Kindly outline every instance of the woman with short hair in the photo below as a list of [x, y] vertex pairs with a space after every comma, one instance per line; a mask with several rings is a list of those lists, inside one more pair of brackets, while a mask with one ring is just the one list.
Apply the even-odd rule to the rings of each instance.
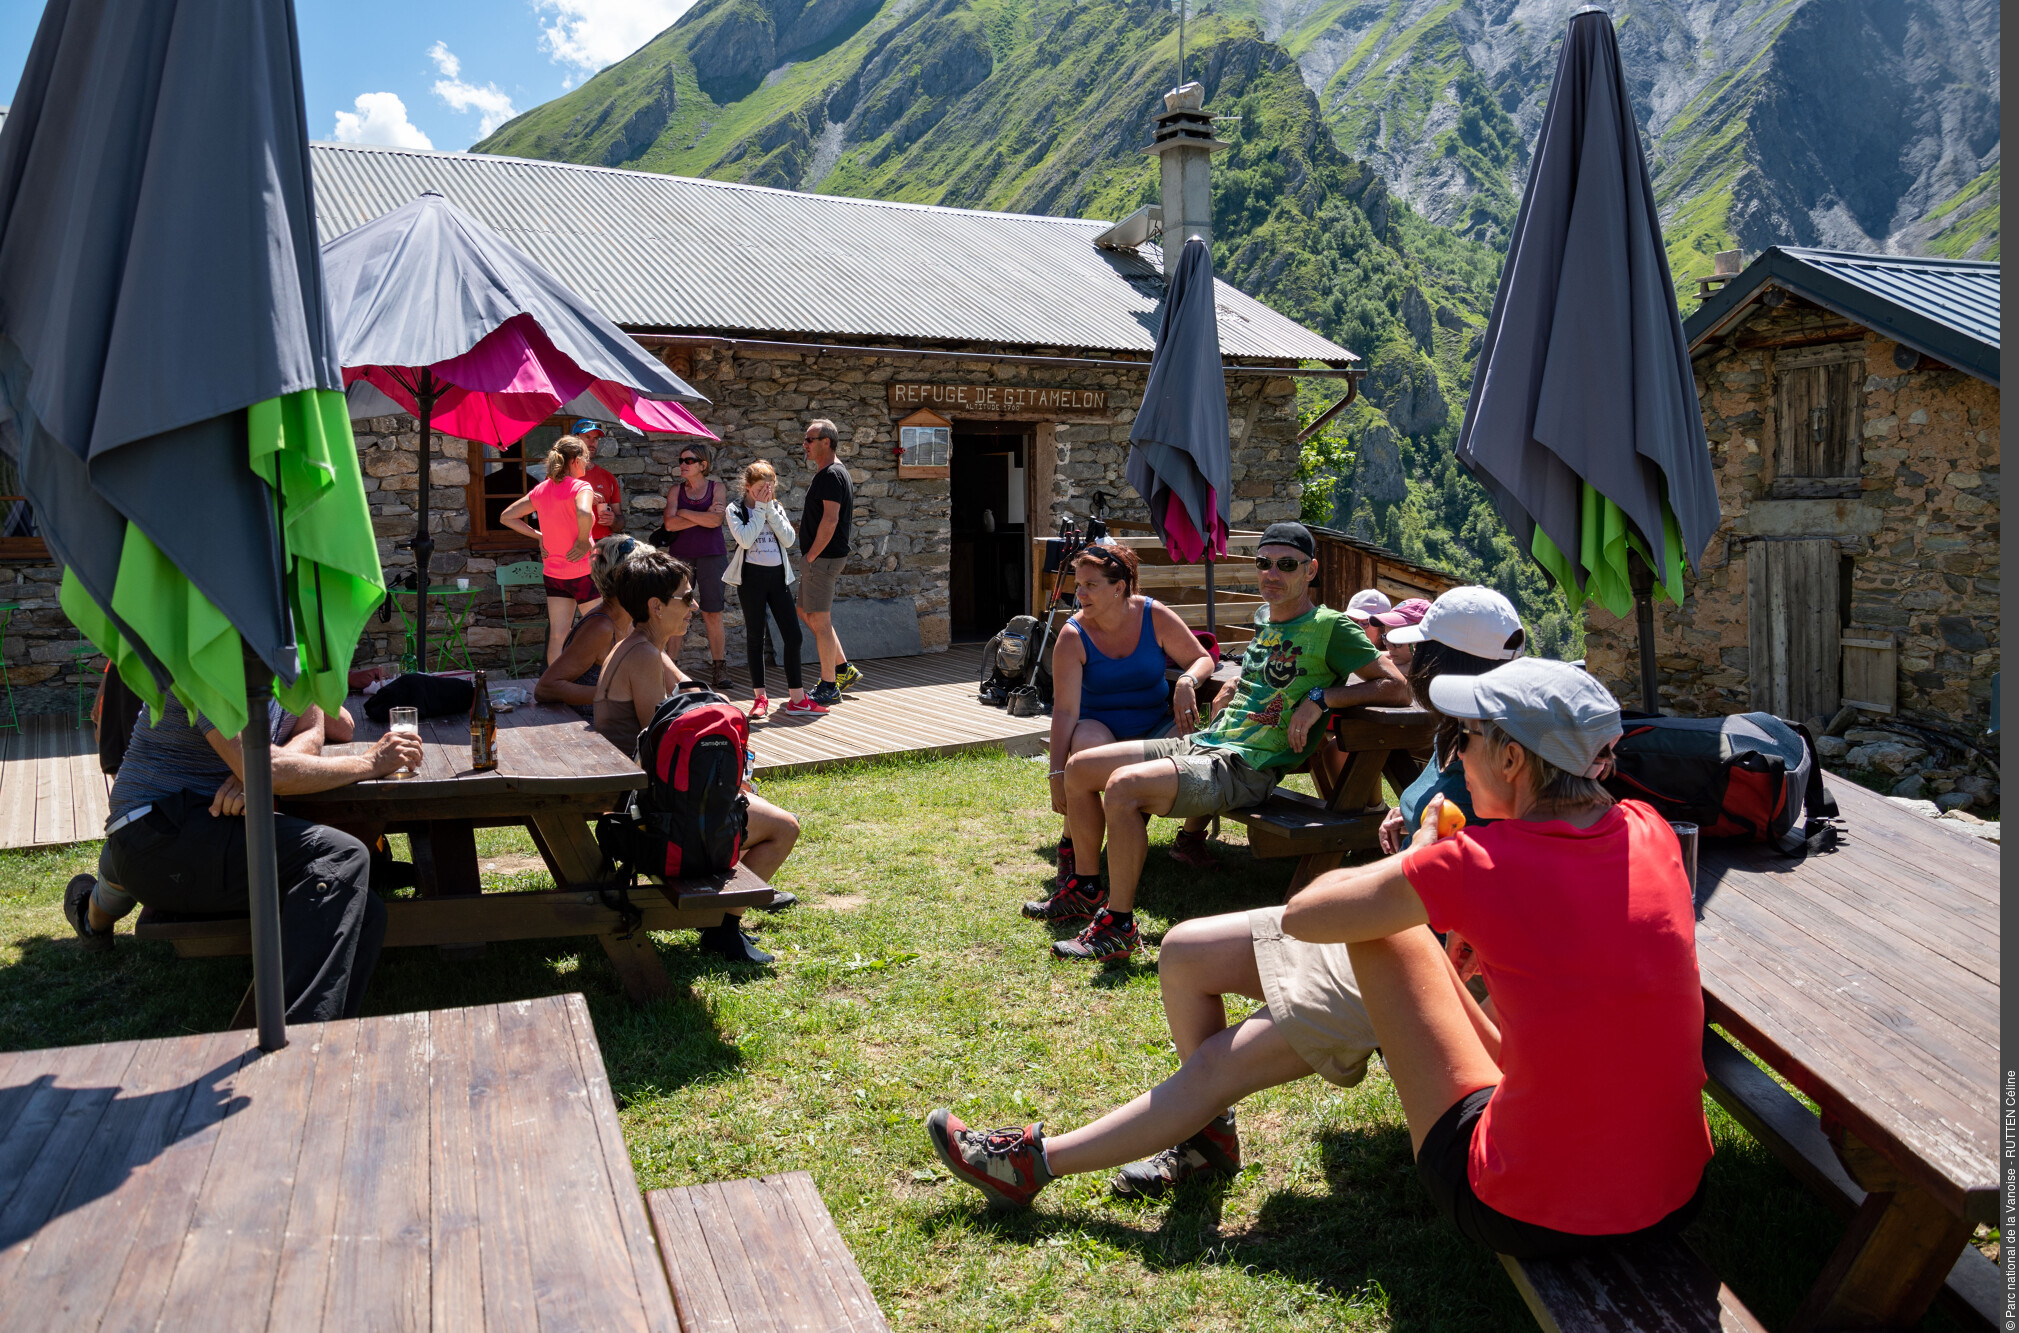
[[[1048, 764], [1052, 807], [1062, 817], [1066, 814], [1065, 767], [1072, 753], [1117, 741], [1188, 732], [1199, 723], [1198, 692], [1212, 673], [1212, 662], [1197, 638], [1173, 608], [1135, 592], [1140, 577], [1138, 556], [1124, 545], [1091, 543], [1072, 559], [1077, 610], [1061, 629], [1052, 656], [1053, 701]], [[1024, 916], [1063, 923], [1088, 919], [1083, 899], [1056, 891], [1049, 899], [1024, 904]], [[1058, 843], [1056, 885], [1062, 888], [1074, 871], [1074, 850], [1069, 825]], [[1177, 663], [1183, 671], [1174, 686], [1166, 682], [1167, 661]], [[1091, 848], [1090, 864], [1098, 866], [1100, 848]]]
[[[592, 610], [601, 598], [589, 576], [591, 536], [595, 513], [595, 491], [584, 478], [588, 465], [588, 448], [578, 436], [562, 435], [546, 456], [547, 478], [506, 508], [500, 516], [504, 525], [539, 543], [543, 553], [542, 568], [549, 623], [545, 660], [550, 665], [561, 653], [579, 605]], [[531, 512], [540, 521], [537, 530], [523, 520]]]
[[769, 709], [763, 648], [766, 612], [778, 624], [789, 698], [784, 711], [792, 714], [821, 715], [829, 710], [808, 698], [803, 688], [802, 633], [791, 586], [795, 577], [789, 560], [796, 532], [776, 494], [776, 469], [761, 459], [744, 469], [742, 498], [729, 506], [724, 522], [735, 548], [723, 573], [722, 583], [737, 587], [746, 633], [746, 658], [754, 700], [748, 714], [753, 721], [763, 718]]
[[685, 562], [693, 570], [694, 587], [703, 620], [711, 661], [710, 683], [719, 691], [728, 687], [723, 616], [725, 601], [723, 574], [729, 562], [723, 528], [728, 499], [727, 487], [709, 476], [713, 454], [707, 445], [692, 441], [683, 443], [677, 457], [678, 476], [666, 496], [661, 529], [653, 536], [654, 544]]

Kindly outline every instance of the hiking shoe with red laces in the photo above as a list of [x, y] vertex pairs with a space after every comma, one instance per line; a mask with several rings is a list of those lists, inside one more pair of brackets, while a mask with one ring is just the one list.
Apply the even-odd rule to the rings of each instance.
[[1226, 1112], [1189, 1139], [1148, 1159], [1124, 1166], [1112, 1182], [1113, 1192], [1121, 1197], [1159, 1199], [1185, 1181], [1205, 1173], [1231, 1177], [1240, 1172], [1240, 1149], [1234, 1112]]
[[1172, 859], [1194, 869], [1209, 870], [1217, 867], [1217, 860], [1209, 849], [1206, 831], [1180, 829], [1175, 836], [1171, 851]]
[[1042, 1124], [985, 1131], [970, 1129], [947, 1108], [931, 1111], [926, 1124], [936, 1155], [955, 1176], [981, 1190], [995, 1208], [1027, 1208], [1038, 1192], [1053, 1178], [1044, 1159]]
[[1113, 963], [1129, 959], [1140, 945], [1140, 938], [1132, 915], [1126, 924], [1120, 923], [1112, 911], [1102, 910], [1094, 920], [1073, 939], [1054, 942], [1052, 949], [1054, 955], [1065, 958]]
[[1030, 919], [1063, 924], [1091, 920], [1106, 905], [1107, 895], [1097, 878], [1068, 875], [1048, 899], [1023, 903], [1022, 915]]

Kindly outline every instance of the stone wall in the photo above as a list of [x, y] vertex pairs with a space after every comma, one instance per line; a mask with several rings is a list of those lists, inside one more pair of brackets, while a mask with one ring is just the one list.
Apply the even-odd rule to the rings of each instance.
[[[1148, 514], [1124, 477], [1128, 434], [1143, 387], [1144, 373], [1093, 368], [894, 358], [852, 350], [830, 354], [700, 345], [667, 351], [679, 372], [712, 401], [698, 413], [723, 438], [711, 471], [739, 494], [742, 468], [759, 457], [773, 463], [780, 475], [782, 501], [796, 522], [810, 477], [802, 446], [804, 422], [819, 416], [835, 420], [842, 436], [837, 451], [855, 481], [854, 544], [839, 596], [913, 599], [927, 651], [942, 651], [949, 642], [950, 493], [947, 480], [898, 477], [897, 422], [910, 411], [886, 404], [890, 381], [1108, 389], [1110, 410], [1105, 417], [1057, 420], [1050, 514], [1032, 514], [1032, 526], [1050, 528], [1067, 511], [1084, 519], [1092, 492], [1103, 489], [1115, 501], [1112, 517], [1145, 520]], [[1236, 375], [1228, 379], [1234, 450], [1232, 516], [1236, 526], [1258, 526], [1298, 515], [1296, 398], [1290, 380]], [[430, 501], [436, 544], [432, 567], [436, 583], [464, 574], [486, 590], [468, 635], [478, 665], [504, 665], [506, 633], [491, 577], [497, 565], [525, 558], [527, 553], [472, 551], [468, 544], [466, 445], [438, 440]], [[418, 437], [409, 418], [360, 422], [358, 441], [382, 560], [390, 578], [413, 568], [410, 553], [394, 547], [414, 530]], [[626, 491], [626, 529], [641, 537], [658, 526], [681, 446], [679, 440], [647, 441], [619, 430], [606, 441], [598, 461], [618, 476]], [[535, 589], [521, 590], [512, 605], [520, 662], [537, 661], [544, 638], [544, 603]], [[360, 662], [389, 662], [396, 658], [403, 633], [397, 616], [389, 625], [373, 620]], [[724, 612], [729, 661], [741, 661], [744, 624], [733, 594]], [[679, 656], [690, 671], [707, 657], [703, 626], [697, 615]], [[438, 608], [430, 638], [437, 641], [443, 622]]]
[[[1860, 495], [1835, 502], [1842, 521], [1833, 530], [1790, 535], [1834, 536], [1853, 563], [1848, 636], [1895, 639], [1899, 655], [1898, 704], [1900, 718], [1973, 737], [1987, 724], [1991, 677], [1999, 668], [1998, 572], [1999, 396], [1997, 388], [1958, 371], [1926, 362], [1906, 372], [1895, 366], [1895, 342], [1839, 320], [1835, 327], [1863, 343]], [[1775, 522], [1773, 488], [1776, 430], [1770, 354], [1829, 322], [1791, 298], [1779, 311], [1764, 311], [1719, 346], [1700, 352], [1695, 362], [1698, 388], [1724, 517], [1680, 608], [1662, 599], [1655, 606], [1663, 706], [1683, 714], [1726, 714], [1750, 708], [1746, 555], [1751, 539]], [[1635, 628], [1594, 607], [1587, 621], [1588, 665], [1625, 701], [1639, 699]]]

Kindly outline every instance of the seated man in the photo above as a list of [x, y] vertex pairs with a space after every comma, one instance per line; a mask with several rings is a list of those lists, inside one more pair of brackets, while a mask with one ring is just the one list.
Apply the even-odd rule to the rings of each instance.
[[[144, 714], [134, 728], [111, 792], [105, 858], [107, 877], [144, 905], [170, 913], [222, 915], [247, 911], [248, 880], [240, 740], [224, 736], [200, 713], [193, 718], [171, 694], [156, 726]], [[300, 1023], [356, 1016], [385, 931], [386, 910], [368, 889], [369, 852], [350, 835], [291, 816], [274, 817], [287, 1022]], [[297, 718], [274, 702], [268, 717], [275, 794], [313, 793], [384, 775], [421, 760], [421, 741], [409, 733], [388, 733], [361, 756], [323, 756], [324, 718], [318, 709]]]
[[[1314, 603], [1309, 592], [1317, 571], [1315, 539], [1300, 523], [1277, 523], [1264, 532], [1256, 559], [1261, 594], [1268, 604], [1244, 657], [1240, 685], [1215, 696], [1213, 723], [1202, 732], [1164, 739], [1119, 742], [1074, 753], [1066, 768], [1067, 803], [1075, 850], [1075, 870], [1046, 902], [1027, 905], [1026, 914], [1053, 921], [1092, 920], [1077, 938], [1053, 945], [1057, 956], [1110, 961], [1129, 958], [1139, 944], [1132, 903], [1147, 853], [1147, 816], [1177, 816], [1199, 830], [1213, 814], [1259, 804], [1286, 774], [1322, 745], [1327, 710], [1367, 704], [1409, 705], [1410, 688], [1392, 662], [1380, 657], [1351, 619]], [[1104, 837], [1108, 840], [1108, 880], [1105, 890], [1094, 873]]]

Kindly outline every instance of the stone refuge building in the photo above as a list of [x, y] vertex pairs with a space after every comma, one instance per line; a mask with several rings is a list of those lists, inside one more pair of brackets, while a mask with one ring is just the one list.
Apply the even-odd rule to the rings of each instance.
[[[1774, 247], [1712, 295], [1685, 323], [1724, 516], [1681, 607], [1657, 601], [1657, 642], [1663, 706], [1683, 714], [1719, 714], [1758, 709], [1797, 719], [1834, 719], [1847, 704], [1863, 722], [1847, 737], [1849, 766], [1902, 775], [1909, 793], [1965, 805], [1955, 784], [1989, 793], [1989, 779], [1963, 765], [1989, 723], [1993, 676], [1999, 669], [1999, 265]], [[1634, 627], [1594, 607], [1588, 620], [1588, 664], [1622, 699], [1638, 697]]]
[[[953, 638], [992, 632], [1028, 600], [1029, 541], [1103, 492], [1118, 519], [1148, 517], [1123, 475], [1128, 433], [1143, 390], [1164, 288], [1153, 207], [1122, 225], [806, 194], [655, 174], [477, 155], [318, 143], [312, 150], [319, 232], [326, 241], [434, 189], [496, 230], [641, 340], [712, 401], [696, 412], [723, 439], [712, 472], [736, 491], [748, 461], [771, 460], [795, 519], [810, 475], [800, 442], [807, 419], [833, 418], [856, 489], [854, 545], [835, 615], [853, 655], [943, 649]], [[1232, 517], [1238, 527], [1262, 525], [1300, 512], [1295, 373], [1332, 376], [1346, 393], [1358, 358], [1222, 283], [1217, 299], [1234, 440]], [[557, 416], [505, 454], [438, 435], [430, 474], [435, 582], [466, 576], [481, 590], [467, 634], [478, 666], [509, 666], [494, 568], [537, 554], [496, 519], [567, 422]], [[18, 694], [46, 709], [70, 707], [76, 635], [56, 606], [56, 575], [10, 473], [0, 473], [0, 492], [17, 492], [9, 535], [0, 538], [0, 600], [20, 602], [4, 646]], [[417, 423], [402, 416], [353, 423], [387, 577], [409, 573], [419, 472]], [[625, 527], [640, 536], [658, 526], [681, 440], [644, 438], [616, 425], [600, 459], [626, 488]], [[536, 587], [516, 593], [511, 612], [522, 670], [538, 666], [545, 614]], [[404, 631], [398, 618], [371, 624], [360, 663], [396, 661]], [[742, 657], [740, 615], [729, 599], [730, 661]], [[682, 660], [706, 658], [698, 616]], [[907, 418], [911, 450], [898, 454]]]

